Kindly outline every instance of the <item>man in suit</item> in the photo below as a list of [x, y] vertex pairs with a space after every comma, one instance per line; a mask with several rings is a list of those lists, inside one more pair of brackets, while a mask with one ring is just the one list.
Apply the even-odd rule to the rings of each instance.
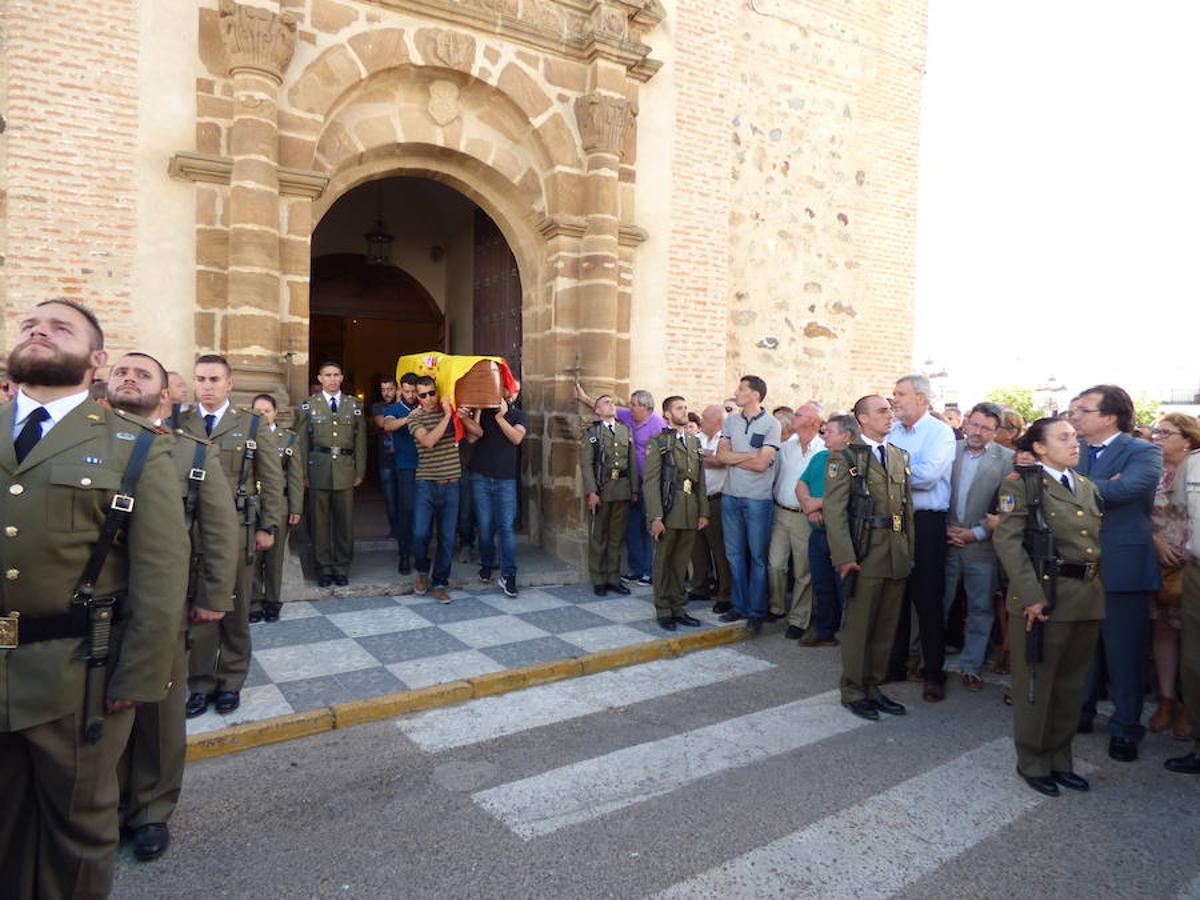
[[1083, 392], [1070, 402], [1069, 418], [1081, 439], [1079, 472], [1091, 478], [1105, 503], [1101, 542], [1103, 554], [1102, 578], [1106, 594], [1106, 615], [1101, 627], [1100, 651], [1089, 679], [1080, 721], [1080, 731], [1091, 732], [1101, 680], [1106, 673], [1115, 710], [1109, 722], [1109, 754], [1112, 759], [1129, 763], [1137, 759], [1137, 746], [1144, 734], [1141, 717], [1144, 694], [1143, 667], [1150, 626], [1150, 601], [1161, 584], [1161, 573], [1152, 538], [1150, 516], [1162, 470], [1162, 452], [1156, 445], [1130, 437], [1136, 411], [1127, 392], [1114, 385], [1099, 385]]
[[[101, 328], [91, 312], [71, 300], [39, 303], [22, 320], [8, 366], [21, 392], [0, 409], [0, 572], [0, 861], [0, 894], [16, 897], [107, 897], [119, 835], [117, 763], [133, 726], [135, 705], [161, 701], [168, 691], [175, 642], [184, 613], [188, 548], [182, 505], [166, 438], [156, 435], [149, 423], [88, 399], [93, 372], [106, 361]], [[120, 495], [128, 516], [95, 577], [90, 606], [74, 599], [102, 529]], [[149, 446], [137, 483], [125, 484], [129, 460]], [[113, 625], [113, 640], [93, 645], [88, 637], [92, 626]], [[85, 657], [98, 658], [107, 650], [108, 666], [91, 666]]]
[[296, 427], [306, 465], [305, 483], [312, 496], [312, 529], [314, 554], [318, 570], [318, 586], [346, 586], [353, 555], [353, 490], [363, 483], [366, 472], [367, 438], [362, 405], [357, 397], [342, 392], [343, 373], [340, 365], [334, 362], [323, 362], [317, 376], [323, 388], [302, 403]]
[[189, 695], [186, 714], [190, 718], [203, 714], [214, 699], [218, 713], [230, 713], [240, 706], [240, 691], [248, 673], [251, 653], [249, 615], [253, 586], [253, 562], [255, 553], [269, 551], [283, 525], [283, 475], [279, 457], [264, 421], [257, 414], [232, 405], [233, 380], [228, 362], [218, 354], [200, 355], [195, 366], [195, 390], [197, 405], [180, 415], [179, 427], [192, 436], [210, 442], [231, 490], [238, 523], [237, 574], [233, 609], [217, 622], [198, 623], [192, 631], [193, 643], [189, 660]]
[[996, 444], [994, 438], [1001, 422], [1002, 410], [996, 403], [982, 402], [972, 409], [964, 425], [965, 438], [958, 442], [951, 477], [951, 494], [946, 532], [947, 547], [944, 609], [947, 616], [956, 598], [959, 584], [963, 585], [967, 600], [963, 647], [959, 661], [962, 682], [968, 690], [977, 691], [984, 686], [979, 674], [984, 661], [994, 620], [993, 594], [996, 582], [996, 556], [987, 522], [987, 516], [1001, 481], [1012, 469], [1013, 452]]

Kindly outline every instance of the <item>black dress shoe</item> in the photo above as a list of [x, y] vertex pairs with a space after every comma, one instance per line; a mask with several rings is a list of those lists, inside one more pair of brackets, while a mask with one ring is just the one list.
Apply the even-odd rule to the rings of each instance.
[[249, 613], [248, 620], [250, 624], [255, 624], [261, 622], [264, 617], [264, 613], [260, 610], [253, 610]]
[[596, 596], [600, 596], [602, 597], [607, 595], [609, 589], [607, 585], [602, 584], [598, 585], [593, 585], [593, 592]]
[[721, 622], [731, 623], [739, 621], [745, 618], [740, 612], [731, 609], [718, 617]]
[[697, 593], [689, 593], [687, 597], [687, 602], [707, 602], [711, 599], [708, 595], [704, 595]]
[[268, 623], [279, 622], [281, 609], [278, 607], [271, 607], [263, 609], [263, 620]]
[[803, 637], [805, 633], [805, 629], [794, 625], [788, 625], [784, 635], [785, 638], [791, 640], [797, 640]]
[[881, 693], [878, 693], [870, 699], [878, 710], [889, 715], [898, 716], [906, 714], [906, 709], [904, 705], [889, 698]]
[[622, 595], [631, 595], [631, 590], [618, 580], [616, 583], [612, 583], [607, 586], [609, 591]]
[[758, 618], [746, 618], [745, 630], [752, 636], [757, 636], [761, 634], [763, 624], [763, 620]]
[[168, 827], [165, 823], [153, 823], [140, 826], [133, 831], [133, 850], [136, 859], [143, 862], [153, 861], [163, 855], [169, 846], [170, 838]]
[[1123, 762], [1132, 762], [1137, 760], [1138, 756], [1138, 752], [1137, 743], [1131, 740], [1115, 736], [1110, 738], [1108, 754], [1113, 760]]
[[662, 629], [670, 631], [676, 631], [677, 629], [675, 618], [658, 618], [657, 623]]
[[333, 577], [330, 575], [320, 575], [318, 579], [318, 588], [325, 588], [330, 587], [333, 583]]
[[399, 557], [398, 566], [398, 574], [407, 575], [411, 573], [411, 564], [408, 556]]
[[717, 614], [721, 614], [729, 612], [733, 608], [731, 601], [725, 600], [723, 601], [719, 601], [712, 606], [712, 611]]
[[1051, 778], [1059, 785], [1068, 789], [1081, 792], [1085, 792], [1089, 790], [1090, 786], [1087, 780], [1073, 772], [1065, 772], [1051, 771]]
[[875, 721], [879, 721], [879, 714], [878, 710], [873, 702], [866, 698], [862, 698], [849, 702], [843, 701], [842, 705], [855, 715], [866, 720]]
[[334, 584], [337, 586], [347, 586], [349, 583], [349, 578], [345, 575], [335, 575], [334, 578]]
[[700, 620], [690, 615], [684, 614], [685, 615], [676, 616], [674, 620], [677, 624], [689, 627], [698, 627], [702, 624]]
[[1183, 756], [1165, 759], [1164, 765], [1167, 770], [1175, 773], [1186, 774], [1200, 775], [1200, 752], [1193, 752]]
[[216, 696], [215, 708], [217, 712], [221, 714], [226, 714], [236, 710], [240, 704], [240, 692], [234, 691], [221, 691]]
[[1018, 767], [1017, 772], [1024, 779], [1028, 785], [1036, 791], [1046, 796], [1055, 797], [1059, 796], [1059, 788], [1054, 778], [1050, 776], [1030, 776], [1020, 772]]
[[186, 718], [195, 718], [205, 713], [211, 701], [211, 697], [203, 693], [191, 693], [188, 698], [185, 709]]

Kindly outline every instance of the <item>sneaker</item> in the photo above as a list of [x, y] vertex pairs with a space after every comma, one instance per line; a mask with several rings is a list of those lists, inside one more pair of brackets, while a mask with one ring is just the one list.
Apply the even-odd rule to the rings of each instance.
[[652, 586], [652, 577], [648, 575], [644, 575], [637, 579], [637, 583], [644, 586]]
[[491, 582], [492, 576], [492, 569], [488, 566], [481, 566], [478, 571], [478, 575], [480, 582], [486, 584]]
[[620, 574], [620, 580], [623, 582], [634, 583], [639, 580], [639, 576], [632, 573]]
[[497, 582], [502, 589], [505, 595], [509, 597], [516, 597], [518, 593], [515, 573], [514, 575], [502, 576], [497, 579]]
[[446, 587], [434, 587], [430, 592], [430, 596], [434, 598], [438, 603], [447, 604], [453, 602]]
[[414, 593], [421, 595], [426, 594], [429, 589], [430, 583], [430, 577], [428, 573], [417, 572], [414, 586]]

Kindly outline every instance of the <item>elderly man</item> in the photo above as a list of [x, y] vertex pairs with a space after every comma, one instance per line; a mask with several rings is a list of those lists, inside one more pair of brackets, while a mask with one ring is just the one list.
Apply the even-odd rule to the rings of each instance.
[[[647, 446], [651, 440], [667, 426], [665, 420], [656, 412], [653, 395], [647, 390], [637, 390], [631, 393], [629, 407], [618, 407], [615, 418], [632, 431], [637, 469], [637, 477], [633, 486], [635, 500], [631, 503], [627, 520], [626, 543], [629, 571], [621, 580], [648, 585], [653, 584], [654, 546], [649, 535], [645, 504], [641, 485]], [[595, 402], [577, 382], [575, 389], [577, 401], [595, 411]]]
[[1131, 437], [1135, 409], [1127, 392], [1114, 385], [1099, 385], [1081, 393], [1070, 402], [1069, 418], [1082, 442], [1078, 471], [1092, 480], [1104, 501], [1104, 520], [1100, 538], [1103, 563], [1101, 574], [1105, 590], [1105, 617], [1101, 625], [1100, 652], [1089, 679], [1079, 730], [1091, 731], [1101, 681], [1107, 673], [1110, 697], [1116, 707], [1109, 721], [1109, 756], [1116, 761], [1136, 761], [1138, 745], [1145, 732], [1141, 717], [1144, 694], [1144, 661], [1150, 626], [1150, 600], [1161, 584], [1161, 574], [1151, 533], [1150, 516], [1163, 465], [1161, 448]]
[[916, 611], [923, 661], [922, 675], [924, 682], [923, 699], [928, 702], [940, 702], [945, 696], [943, 600], [946, 576], [946, 529], [951, 490], [950, 484], [956, 446], [953, 429], [930, 414], [930, 384], [924, 375], [908, 375], [897, 381], [893, 395], [895, 418], [887, 442], [907, 452], [909, 459], [915, 534], [914, 567], [906, 585], [904, 610], [901, 615], [889, 667], [895, 673], [904, 671], [910, 644], [910, 610]]
[[994, 496], [1003, 479], [1012, 469], [1013, 452], [995, 443], [994, 439], [1002, 419], [1002, 411], [998, 404], [983, 402], [972, 409], [965, 423], [965, 439], [958, 443], [952, 471], [949, 522], [945, 535], [947, 548], [944, 611], [948, 615], [961, 582], [966, 593], [967, 605], [963, 649], [959, 659], [962, 682], [968, 690], [977, 691], [984, 686], [979, 674], [984, 661], [994, 620], [993, 596], [996, 579], [996, 557], [987, 520]]
[[730, 600], [731, 585], [729, 564], [725, 553], [723, 528], [721, 522], [721, 499], [727, 475], [727, 467], [715, 461], [716, 450], [720, 442], [724, 411], [721, 405], [713, 404], [706, 407], [701, 414], [700, 448], [705, 470], [705, 484], [709, 508], [709, 526], [698, 533], [693, 544], [692, 564], [692, 590], [688, 597], [689, 601], [707, 602], [715, 596], [714, 613], [727, 613], [732, 607]]
[[[775, 469], [774, 494], [775, 513], [768, 553], [769, 615], [773, 620], [788, 615], [788, 626], [784, 636], [790, 639], [799, 639], [809, 626], [812, 612], [812, 593], [809, 574], [808, 551], [810, 524], [798, 501], [795, 490], [798, 481], [815, 455], [826, 447], [819, 433], [822, 425], [821, 410], [815, 402], [810, 401], [798, 407], [791, 417], [794, 429], [793, 439], [782, 442]], [[789, 561], [794, 575], [794, 585], [789, 615], [787, 592]]]

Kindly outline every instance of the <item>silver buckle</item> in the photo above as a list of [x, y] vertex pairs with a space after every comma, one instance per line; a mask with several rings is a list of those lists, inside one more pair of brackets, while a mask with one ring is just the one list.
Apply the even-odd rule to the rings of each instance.
[[18, 648], [19, 642], [19, 612], [14, 612], [7, 616], [0, 616], [0, 649], [9, 650]]
[[339, 448], [334, 447], [330, 449], [331, 458], [336, 459], [339, 457]]
[[245, 442], [245, 448], [249, 450], [257, 450], [257, 444], [255, 440], [247, 439]]
[[134, 506], [134, 497], [124, 494], [117, 493], [113, 498], [111, 505], [112, 510], [130, 513]]
[[192, 467], [189, 472], [188, 478], [194, 481], [201, 482], [206, 479], [207, 473], [204, 469]]

